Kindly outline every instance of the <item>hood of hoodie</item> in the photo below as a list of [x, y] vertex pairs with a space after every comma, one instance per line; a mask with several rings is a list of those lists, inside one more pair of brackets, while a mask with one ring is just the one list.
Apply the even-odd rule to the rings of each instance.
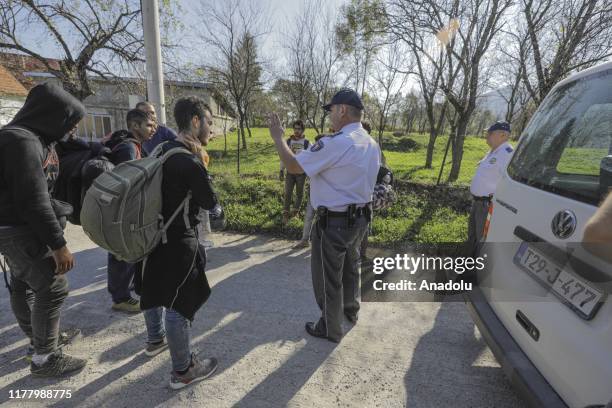
[[49, 83], [45, 83], [36, 86], [31, 89], [22, 108], [17, 113], [13, 119], [8, 125], [26, 128], [41, 137], [47, 145], [57, 141], [62, 138], [84, 117], [85, 109], [82, 103], [59, 86]]

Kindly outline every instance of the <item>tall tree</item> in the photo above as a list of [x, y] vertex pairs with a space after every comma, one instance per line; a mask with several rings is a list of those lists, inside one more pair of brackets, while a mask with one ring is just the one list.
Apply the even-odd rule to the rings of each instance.
[[382, 38], [386, 24], [386, 12], [383, 2], [379, 0], [351, 0], [349, 4], [342, 6], [341, 11], [341, 19], [336, 27], [336, 35], [340, 52], [352, 59], [353, 67], [354, 89], [363, 96], [370, 66], [373, 59], [382, 43]]
[[448, 103], [445, 98], [441, 109], [435, 109], [442, 95], [441, 87], [443, 75], [446, 75], [446, 82], [452, 85], [458, 73], [449, 66], [447, 57], [440, 46], [443, 40], [448, 42], [457, 31], [454, 27], [442, 29], [437, 32], [439, 40], [429, 31], [422, 30], [420, 18], [424, 18], [422, 14], [415, 13], [414, 3], [402, 0], [393, 0], [389, 2], [388, 13], [388, 29], [391, 34], [406, 44], [412, 53], [414, 61], [414, 72], [419, 85], [426, 115], [429, 132], [429, 137], [425, 161], [425, 168], [432, 168], [435, 143], [444, 123]]
[[556, 83], [567, 76], [571, 72], [587, 68], [612, 55], [612, 3], [608, 0], [520, 0], [524, 22], [523, 30], [528, 36], [530, 47], [522, 66], [524, 83], [532, 98], [538, 105]]
[[[89, 73], [105, 78], [112, 77], [119, 68], [142, 61], [143, 43], [140, 21], [140, 5], [138, 1], [128, 0], [91, 0], [77, 1], [55, 0], [34, 0], [12, 1], [0, 1], [0, 49], [18, 51], [35, 58], [43, 64], [49, 72], [58, 78], [66, 90], [81, 100], [94, 93]], [[24, 35], [32, 34], [33, 26], [36, 33], [50, 39], [57, 47], [62, 56], [58, 67], [24, 42]]]
[[378, 132], [378, 142], [381, 148], [383, 147], [383, 134], [388, 122], [391, 110], [397, 107], [402, 100], [401, 90], [403, 89], [407, 81], [408, 77], [403, 71], [410, 71], [410, 67], [406, 66], [409, 62], [406, 57], [407, 53], [403, 50], [398, 42], [392, 42], [385, 46], [381, 51], [382, 56], [376, 60], [374, 72], [371, 76], [370, 92], [374, 99], [376, 107], [376, 120], [375, 127]]
[[[452, 137], [452, 165], [448, 180], [453, 182], [458, 178], [463, 156], [463, 147], [468, 125], [476, 106], [476, 99], [483, 87], [483, 58], [489, 49], [492, 40], [503, 26], [503, 16], [512, 4], [512, 0], [455, 0], [414, 2], [409, 0], [395, 0], [400, 5], [414, 15], [415, 29], [436, 36], [443, 51], [442, 59], [436, 54], [432, 55], [425, 50], [421, 50], [422, 54], [435, 68], [443, 73], [440, 77], [440, 88], [454, 111], [454, 119], [451, 123], [454, 133]], [[445, 69], [440, 61], [446, 64]]]
[[262, 66], [258, 57], [258, 47], [257, 40], [264, 33], [259, 31], [251, 31], [252, 26], [256, 29], [263, 26], [262, 14], [260, 9], [256, 9], [253, 5], [237, 0], [228, 0], [219, 7], [212, 8], [208, 7], [202, 8], [201, 12], [208, 23], [204, 25], [204, 32], [200, 33], [200, 40], [208, 45], [209, 59], [203, 70], [216, 88], [225, 90], [238, 117], [237, 170], [240, 174], [240, 148], [247, 150], [246, 134], [245, 129], [248, 124], [249, 104], [252, 100], [255, 93], [261, 89], [261, 82]]
[[276, 81], [275, 86], [276, 91], [286, 94], [285, 98], [293, 108], [295, 117], [305, 120], [307, 125], [314, 128], [319, 132], [325, 132], [325, 112], [320, 108], [331, 96], [332, 91], [337, 87], [340, 55], [336, 47], [338, 44], [335, 31], [337, 18], [333, 7], [328, 3], [322, 0], [305, 0], [294, 16], [283, 30], [284, 37], [283, 44], [285, 55], [280, 72], [281, 77]]

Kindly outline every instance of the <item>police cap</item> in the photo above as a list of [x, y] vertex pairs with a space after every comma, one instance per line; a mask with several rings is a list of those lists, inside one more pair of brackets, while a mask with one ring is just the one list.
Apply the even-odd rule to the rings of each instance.
[[364, 107], [360, 97], [354, 90], [350, 89], [342, 89], [334, 95], [329, 103], [323, 106], [324, 111], [330, 111], [332, 105], [341, 105], [339, 104], [349, 105], [357, 108], [363, 111]]
[[489, 127], [488, 132], [492, 132], [498, 130], [509, 132], [511, 131], [510, 124], [504, 121], [498, 121], [493, 124]]

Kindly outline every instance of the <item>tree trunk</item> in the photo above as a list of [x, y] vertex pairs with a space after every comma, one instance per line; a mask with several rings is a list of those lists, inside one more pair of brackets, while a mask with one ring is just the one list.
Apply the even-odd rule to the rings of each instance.
[[239, 116], [239, 126], [237, 132], [237, 174], [240, 175], [240, 149], [241, 145], [240, 140], [241, 142], [241, 135], [244, 140], [243, 133], [244, 132], [243, 125], [243, 118]]
[[238, 129], [237, 134], [237, 174], [240, 175], [240, 129]]
[[224, 126], [223, 130], [224, 138], [224, 158], [227, 154], [227, 119], [224, 119]]
[[469, 115], [463, 115], [458, 117], [455, 135], [452, 145], [452, 164], [450, 173], [448, 179], [449, 182], [453, 182], [457, 180], [459, 176], [460, 169], [463, 156], [463, 150], [466, 133], [469, 120]]
[[430, 135], [428, 143], [426, 157], [425, 168], [430, 169], [432, 168], [433, 155], [435, 147], [435, 143], [437, 138], [437, 135], [434, 128], [430, 126]]
[[319, 134], [321, 134], [325, 133], [325, 116], [323, 112], [321, 116], [320, 126], [319, 130], [320, 130]]
[[[242, 142], [242, 148], [243, 150], [247, 150], [245, 127], [245, 124], [246, 120], [244, 116], [245, 115], [239, 115], [240, 117], [240, 134]], [[240, 139], [239, 142], [240, 144]]]

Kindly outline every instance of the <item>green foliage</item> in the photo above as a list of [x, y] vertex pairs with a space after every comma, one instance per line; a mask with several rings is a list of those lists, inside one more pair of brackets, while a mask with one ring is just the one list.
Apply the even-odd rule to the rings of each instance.
[[[264, 128], [254, 128], [248, 152], [241, 152], [242, 169], [240, 177], [237, 177], [235, 165], [236, 155], [236, 132], [227, 133], [228, 154], [223, 156], [224, 142], [222, 135], [210, 143], [208, 150], [211, 156], [210, 171], [215, 179], [214, 184], [227, 215], [227, 229], [250, 233], [262, 232], [292, 238], [300, 238], [303, 225], [303, 217], [292, 218], [287, 226], [282, 226], [283, 183], [278, 180], [279, 160], [268, 130]], [[461, 242], [467, 238], [467, 214], [435, 194], [399, 191], [397, 202], [392, 207], [376, 214], [373, 224], [373, 235], [369, 238], [372, 245], [391, 247], [407, 241], [424, 243], [445, 242]], [[434, 169], [423, 169], [428, 135], [410, 134], [409, 138], [417, 143], [417, 147], [409, 152], [385, 150], [385, 155], [398, 180], [410, 180], [427, 183], [435, 183], [447, 138], [443, 136], [439, 137], [434, 156]], [[465, 185], [469, 183], [478, 162], [488, 150], [484, 139], [468, 137], [466, 141], [463, 167], [458, 184]], [[395, 144], [395, 139], [403, 140], [406, 136], [397, 138], [385, 133], [385, 140]], [[316, 132], [312, 129], [306, 129], [306, 136], [313, 142]], [[447, 163], [447, 175], [451, 164]], [[291, 130], [286, 130], [287, 138]]]

